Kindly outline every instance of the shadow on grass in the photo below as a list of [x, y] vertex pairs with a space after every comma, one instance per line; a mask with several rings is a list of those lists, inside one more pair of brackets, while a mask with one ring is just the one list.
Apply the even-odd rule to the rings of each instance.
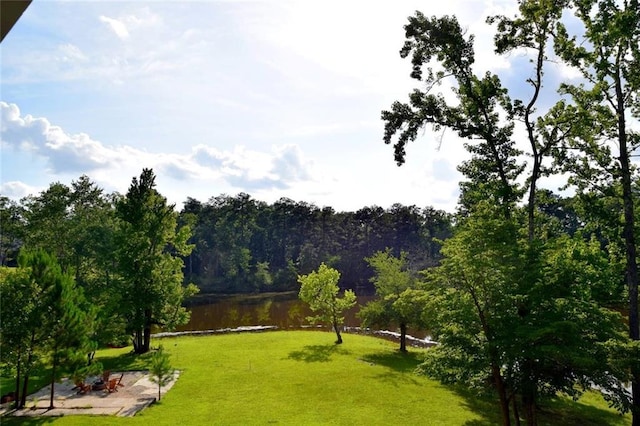
[[330, 345], [310, 345], [304, 346], [303, 350], [290, 352], [288, 358], [298, 361], [310, 362], [326, 362], [330, 361], [332, 356], [336, 354], [346, 355], [350, 352], [335, 344]]
[[126, 353], [114, 356], [102, 356], [96, 359], [96, 361], [101, 363], [104, 370], [119, 371], [147, 370], [150, 364], [153, 351], [143, 354]]
[[380, 365], [391, 369], [401, 373], [412, 373], [422, 361], [421, 354], [414, 352], [409, 352], [405, 353], [398, 351], [395, 352], [375, 353], [366, 355], [361, 358], [362, 361], [376, 365]]
[[[622, 415], [596, 407], [572, 401], [568, 399], [559, 397], [554, 399], [541, 401], [541, 405], [538, 411], [538, 426], [553, 426], [557, 425], [570, 426], [600, 426], [604, 425], [617, 426], [627, 425], [628, 421]], [[463, 399], [465, 408], [482, 418], [464, 422], [464, 426], [487, 426], [501, 423], [499, 403], [497, 397], [486, 395], [480, 395], [475, 391], [459, 386], [451, 386], [450, 389]], [[512, 420], [514, 420], [512, 407], [510, 405]], [[524, 411], [520, 408], [520, 417]], [[524, 419], [520, 418], [523, 425]]]
[[480, 419], [470, 420], [462, 424], [465, 426], [485, 426], [501, 424], [500, 409], [498, 398], [485, 394], [480, 394], [475, 390], [470, 389], [463, 386], [449, 385], [445, 387], [463, 399], [463, 406], [468, 410], [480, 417]]
[[545, 401], [539, 413], [540, 420], [539, 425], [541, 426], [561, 424], [570, 426], [628, 425], [631, 419], [620, 414], [579, 402], [574, 402], [567, 398], [553, 398], [555, 399]]
[[404, 383], [411, 383], [416, 384], [417, 382], [413, 373], [421, 361], [420, 354], [411, 352], [405, 353], [398, 351], [393, 352], [375, 353], [363, 356], [359, 360], [374, 366], [384, 366], [386, 370], [382, 373], [373, 376], [375, 379], [384, 381], [391, 385], [398, 386]]
[[4, 416], [0, 417], [0, 422], [3, 426], [22, 425], [42, 425], [52, 423], [60, 417], [46, 416], [26, 417], [22, 416], [18, 416], [14, 417], [9, 415]]

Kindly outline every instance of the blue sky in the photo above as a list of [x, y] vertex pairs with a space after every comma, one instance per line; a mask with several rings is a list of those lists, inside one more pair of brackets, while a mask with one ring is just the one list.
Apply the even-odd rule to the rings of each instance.
[[[126, 192], [133, 176], [138, 176], [144, 166], [155, 170], [159, 191], [179, 208], [188, 196], [204, 201], [220, 194], [250, 193], [256, 199], [272, 202], [282, 197], [350, 211], [372, 205], [387, 207], [394, 203], [454, 210], [458, 195], [458, 163], [467, 156], [461, 142], [451, 131], [436, 135], [426, 129], [423, 136], [409, 147], [406, 164], [398, 168], [393, 159], [393, 148], [382, 143], [383, 125], [379, 113], [397, 99], [403, 101], [417, 82], [410, 79], [410, 62], [399, 57], [407, 17], [419, 9], [428, 15], [455, 14], [468, 31], [476, 35], [477, 69], [498, 72], [506, 83], [522, 84], [521, 65], [527, 61], [524, 55], [496, 59], [491, 48], [493, 29], [483, 22], [489, 14], [514, 14], [515, 1], [503, 0], [434, 2], [398, 0], [392, 2], [256, 0], [252, 1], [34, 1], [0, 46], [1, 168], [0, 193], [15, 199], [41, 191], [56, 181], [68, 184], [84, 173], [109, 192]], [[557, 76], [571, 76], [567, 70], [556, 69]], [[529, 90], [525, 85], [512, 90]]]

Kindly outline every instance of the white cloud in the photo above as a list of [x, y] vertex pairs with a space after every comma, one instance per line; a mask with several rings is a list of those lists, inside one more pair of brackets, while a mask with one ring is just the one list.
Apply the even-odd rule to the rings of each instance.
[[125, 40], [129, 38], [129, 32], [126, 27], [125, 23], [119, 20], [105, 16], [100, 16], [99, 19], [101, 22], [106, 23], [109, 27], [115, 34], [119, 38], [122, 40]]
[[46, 157], [54, 173], [89, 171], [108, 166], [113, 162], [118, 160], [118, 152], [105, 148], [101, 143], [94, 141], [86, 134], [68, 135], [59, 126], [54, 126], [45, 118], [35, 118], [30, 115], [22, 117], [18, 105], [0, 102], [0, 106], [2, 121], [0, 140], [3, 144], [24, 150], [28, 150], [41, 156]]
[[191, 180], [222, 180], [241, 190], [277, 188], [286, 188], [297, 182], [313, 179], [311, 172], [311, 163], [305, 159], [300, 149], [296, 145], [274, 146], [270, 153], [251, 150], [239, 145], [232, 150], [221, 150], [203, 145], [194, 146], [190, 153], [151, 153], [128, 146], [107, 146], [85, 134], [69, 135], [61, 127], [52, 125], [46, 118], [35, 118], [30, 115], [22, 116], [17, 105], [0, 102], [2, 122], [0, 143], [17, 150], [28, 151], [47, 160], [53, 175], [89, 173], [104, 177], [108, 180], [110, 176], [134, 176], [141, 167], [151, 167], [180, 181]]
[[3, 182], [0, 186], [0, 193], [8, 198], [17, 200], [39, 191], [40, 189], [30, 185], [24, 183], [19, 181], [10, 181], [8, 182]]
[[195, 163], [204, 168], [218, 169], [228, 182], [237, 188], [247, 190], [262, 190], [270, 188], [284, 189], [289, 187], [293, 184], [314, 179], [311, 171], [312, 163], [305, 159], [299, 147], [292, 145], [288, 145], [273, 147], [270, 153], [249, 150], [242, 146], [237, 146], [231, 151], [221, 151], [213, 147], [198, 145], [193, 148], [191, 157]]

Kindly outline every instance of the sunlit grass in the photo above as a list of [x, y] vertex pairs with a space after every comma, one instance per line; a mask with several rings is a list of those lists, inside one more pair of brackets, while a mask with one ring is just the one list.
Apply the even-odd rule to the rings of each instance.
[[[414, 368], [420, 361], [420, 350], [414, 349], [407, 354], [398, 353], [397, 344], [368, 336], [344, 335], [344, 345], [334, 345], [334, 334], [314, 331], [275, 332], [172, 338], [152, 341], [155, 346], [162, 344], [171, 356], [173, 366], [183, 372], [171, 390], [157, 403], [132, 418], [70, 416], [56, 419], [2, 419], [2, 424], [36, 424], [52, 422], [63, 425], [93, 425], [134, 424], [171, 425], [182, 424], [207, 425], [211, 424], [238, 425], [276, 423], [298, 425], [329, 424], [379, 425], [404, 424], [453, 425], [492, 425], [498, 423], [498, 410], [493, 401], [481, 399], [472, 394], [445, 386], [414, 373]], [[589, 421], [595, 416], [599, 424], [622, 425], [629, 424], [629, 417], [622, 417], [607, 408], [603, 401], [590, 397], [585, 406], [562, 399], [543, 411], [540, 424], [597, 424]], [[114, 370], [147, 368], [148, 358], [128, 355], [131, 348], [100, 350], [97, 356], [106, 368]]]

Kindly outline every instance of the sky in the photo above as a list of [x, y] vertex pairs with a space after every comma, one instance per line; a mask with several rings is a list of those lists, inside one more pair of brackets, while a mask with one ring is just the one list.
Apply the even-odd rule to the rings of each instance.
[[[16, 199], [45, 190], [53, 181], [69, 185], [84, 173], [107, 192], [126, 193], [133, 177], [150, 167], [156, 174], [157, 190], [179, 209], [188, 196], [204, 202], [221, 194], [235, 195], [243, 191], [269, 204], [283, 197], [349, 212], [373, 205], [387, 208], [396, 203], [454, 211], [459, 195], [457, 165], [467, 157], [462, 141], [452, 132], [434, 133], [428, 128], [407, 150], [406, 163], [399, 168], [393, 159], [393, 147], [383, 143], [383, 123], [379, 114], [397, 100], [406, 101], [408, 93], [421, 83], [410, 79], [411, 63], [399, 57], [408, 16], [419, 10], [428, 15], [456, 15], [468, 32], [476, 37], [476, 69], [498, 73], [514, 92], [529, 90], [521, 72], [528, 73], [526, 55], [516, 53], [506, 58], [494, 56], [492, 46], [493, 28], [484, 22], [488, 15], [516, 13], [514, 0], [383, 1], [335, 0], [99, 1], [70, 1], [35, 0], [0, 45], [1, 174], [0, 194]], [[548, 71], [548, 75], [570, 79], [571, 72], [558, 66]]]

